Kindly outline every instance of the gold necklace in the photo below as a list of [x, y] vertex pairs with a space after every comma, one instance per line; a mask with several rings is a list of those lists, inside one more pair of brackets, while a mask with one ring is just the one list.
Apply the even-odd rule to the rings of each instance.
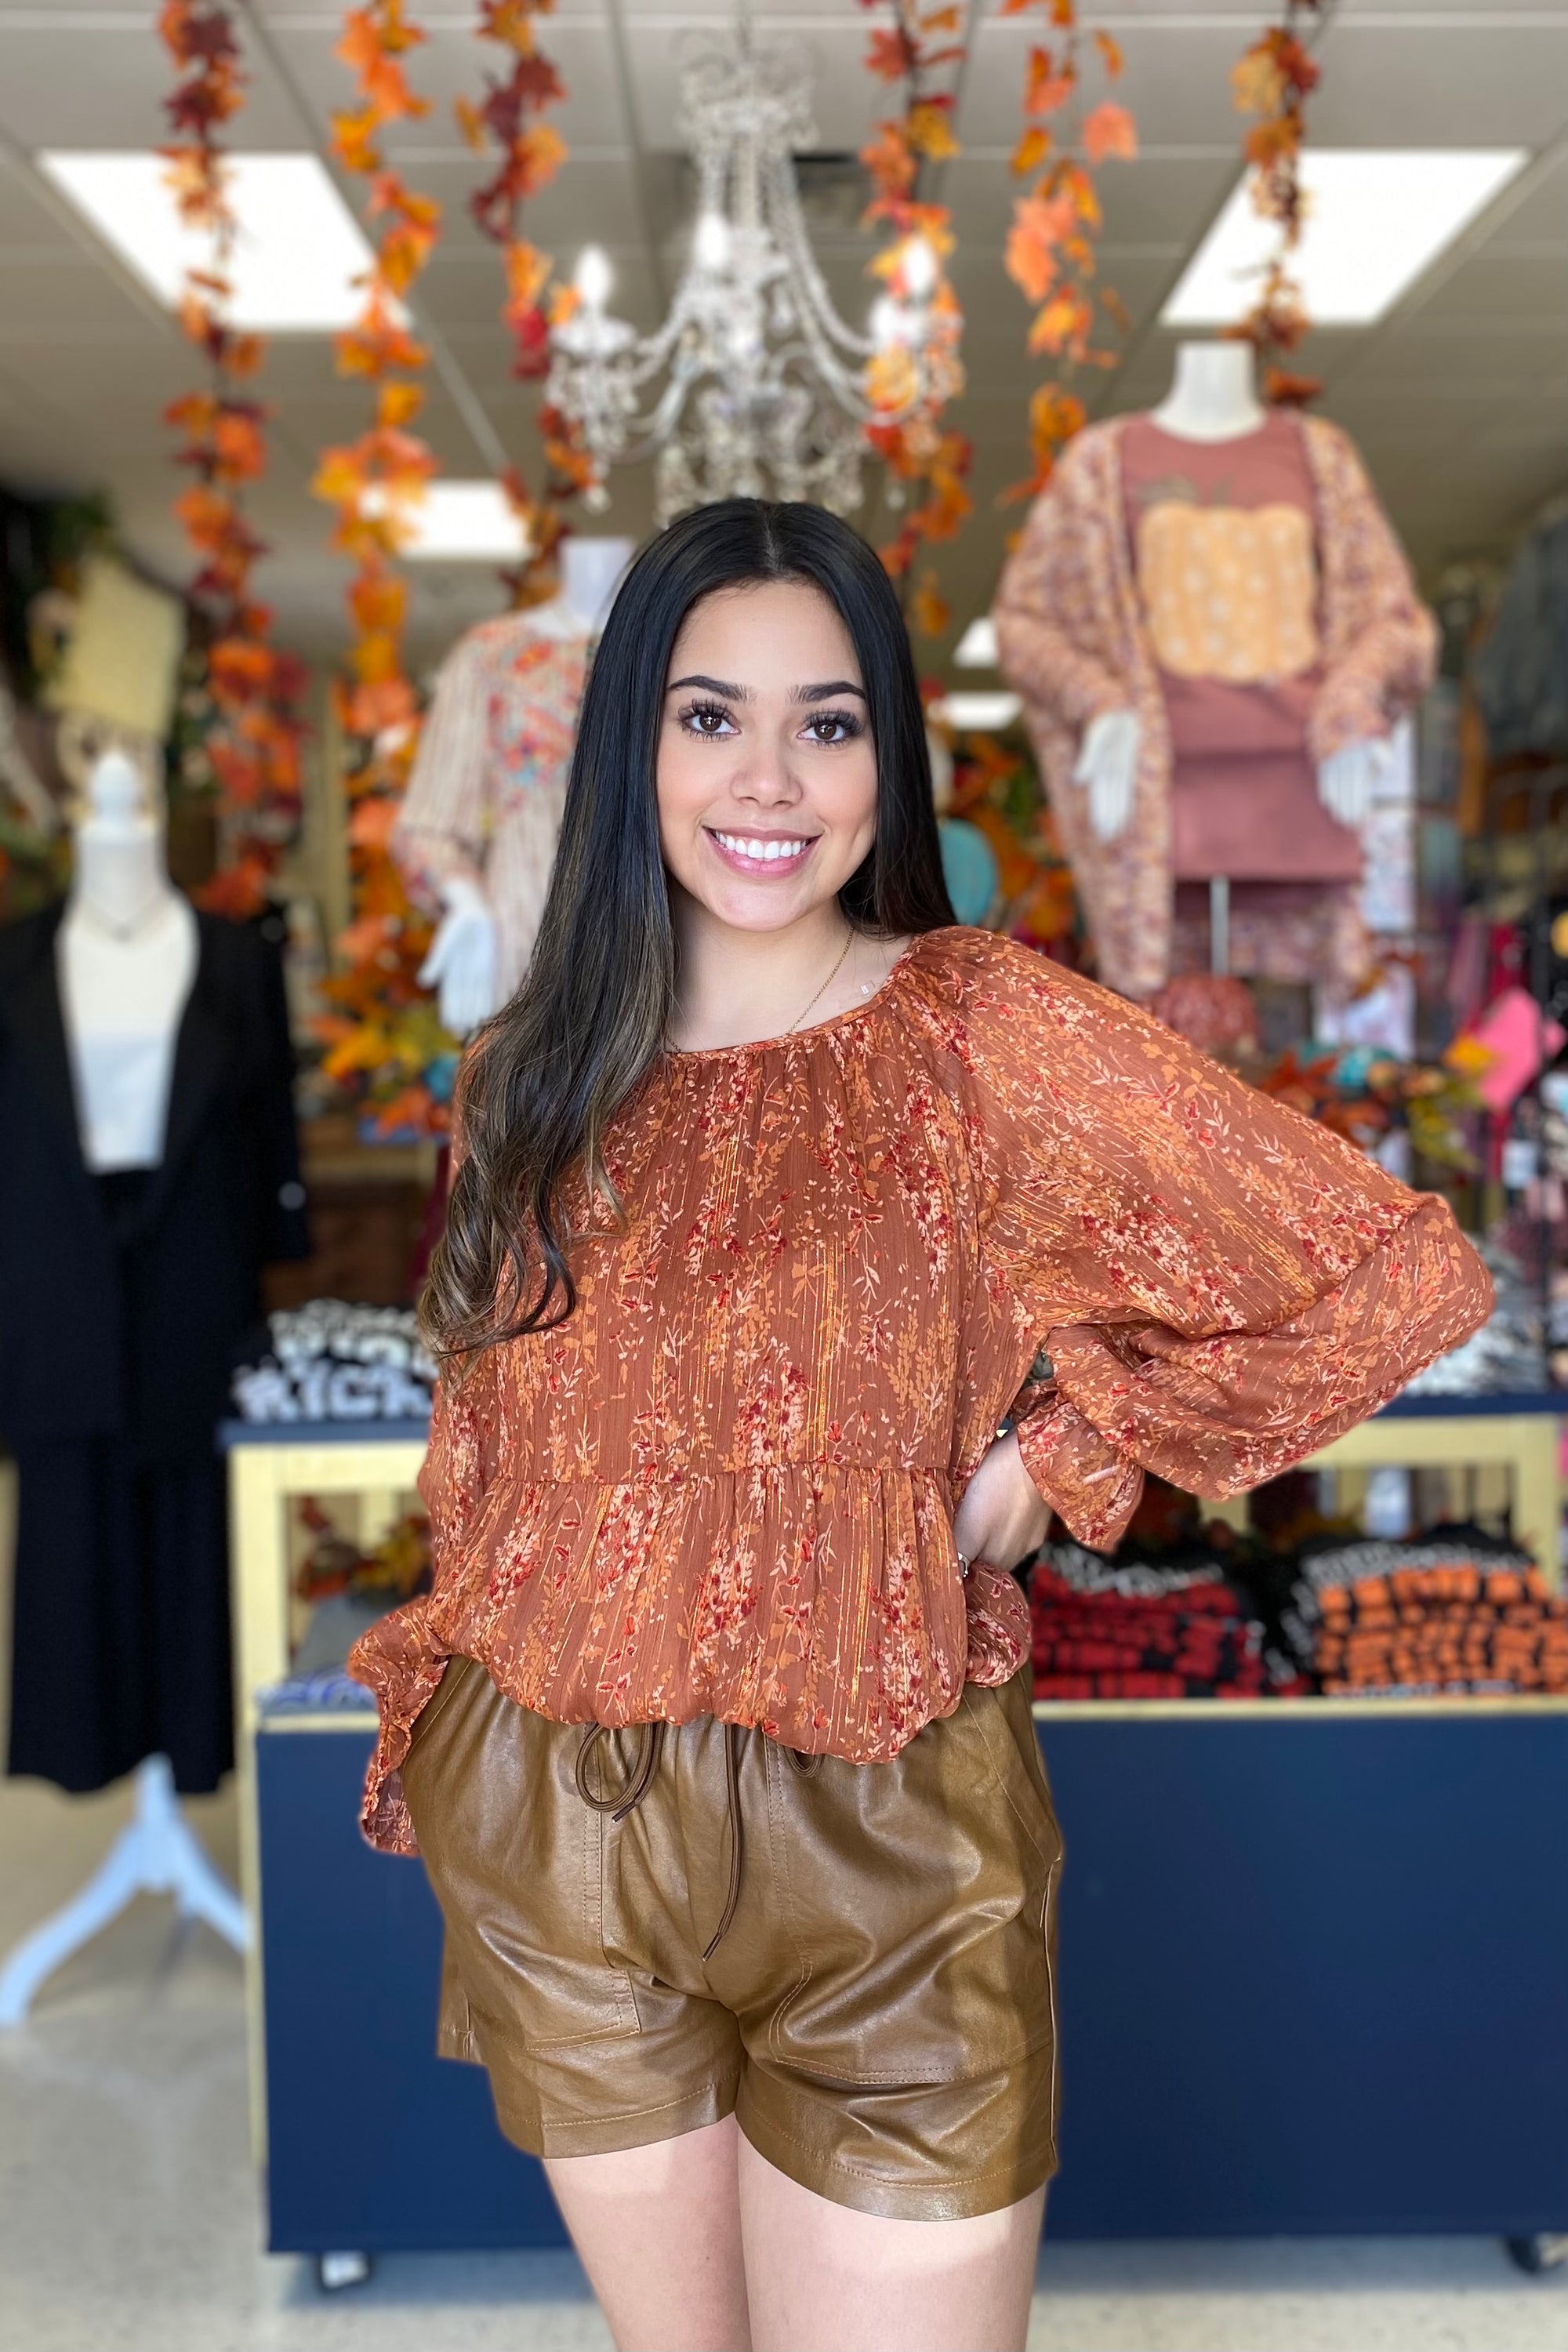
[[850, 930], [833, 967], [796, 1019], [784, 1034], [788, 1036], [797, 1031], [835, 979], [846, 960], [856, 935]]

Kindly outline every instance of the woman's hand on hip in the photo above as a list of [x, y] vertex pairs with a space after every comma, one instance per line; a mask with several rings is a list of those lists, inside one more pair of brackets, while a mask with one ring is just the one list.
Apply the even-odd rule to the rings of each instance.
[[1048, 1529], [1050, 1513], [1025, 1467], [1016, 1434], [1012, 1430], [994, 1442], [977, 1467], [964, 1493], [953, 1523], [954, 1546], [966, 1560], [983, 1559], [999, 1570], [1008, 1570], [1039, 1548]]

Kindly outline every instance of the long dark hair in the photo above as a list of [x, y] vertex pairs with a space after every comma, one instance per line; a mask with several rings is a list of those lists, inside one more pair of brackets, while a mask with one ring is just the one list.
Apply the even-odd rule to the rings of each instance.
[[566, 1318], [575, 1305], [563, 1188], [576, 1176], [613, 1199], [602, 1152], [606, 1128], [660, 1054], [674, 998], [677, 953], [658, 830], [655, 767], [670, 657], [685, 616], [703, 596], [737, 586], [794, 580], [816, 587], [837, 611], [854, 644], [868, 699], [878, 774], [875, 844], [837, 895], [844, 915], [859, 931], [889, 938], [929, 930], [954, 920], [943, 882], [921, 701], [905, 624], [881, 562], [848, 524], [812, 505], [736, 498], [691, 510], [647, 543], [630, 570], [605, 625], [582, 707], [552, 877], [530, 969], [517, 994], [486, 1026], [464, 1061], [454, 1108], [459, 1154], [443, 1237], [433, 1255], [421, 1312], [434, 1347], [448, 1359]]

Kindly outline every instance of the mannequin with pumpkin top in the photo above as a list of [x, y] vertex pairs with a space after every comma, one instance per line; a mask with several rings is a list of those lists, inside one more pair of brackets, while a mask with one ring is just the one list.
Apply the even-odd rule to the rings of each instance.
[[[1004, 671], [1021, 691], [1106, 979], [1129, 994], [1152, 996], [1173, 971], [1173, 925], [1225, 893], [1247, 918], [1251, 970], [1279, 979], [1348, 982], [1361, 949], [1353, 905], [1363, 861], [1357, 827], [1392, 765], [1392, 729], [1424, 690], [1433, 660], [1433, 631], [1388, 524], [1345, 436], [1321, 420], [1259, 403], [1250, 345], [1222, 341], [1180, 345], [1172, 391], [1156, 409], [1089, 427], [1068, 449], [1004, 574], [994, 612]], [[1279, 968], [1287, 932], [1301, 970]]]

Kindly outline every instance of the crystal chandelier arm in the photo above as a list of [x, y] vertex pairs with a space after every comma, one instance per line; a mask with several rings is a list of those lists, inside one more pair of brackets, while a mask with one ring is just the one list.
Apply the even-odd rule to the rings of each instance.
[[776, 223], [792, 270], [810, 297], [808, 307], [819, 320], [826, 340], [838, 350], [863, 362], [877, 348], [874, 339], [855, 331], [839, 316], [811, 246], [792, 168], [787, 156], [770, 158], [769, 181]]

